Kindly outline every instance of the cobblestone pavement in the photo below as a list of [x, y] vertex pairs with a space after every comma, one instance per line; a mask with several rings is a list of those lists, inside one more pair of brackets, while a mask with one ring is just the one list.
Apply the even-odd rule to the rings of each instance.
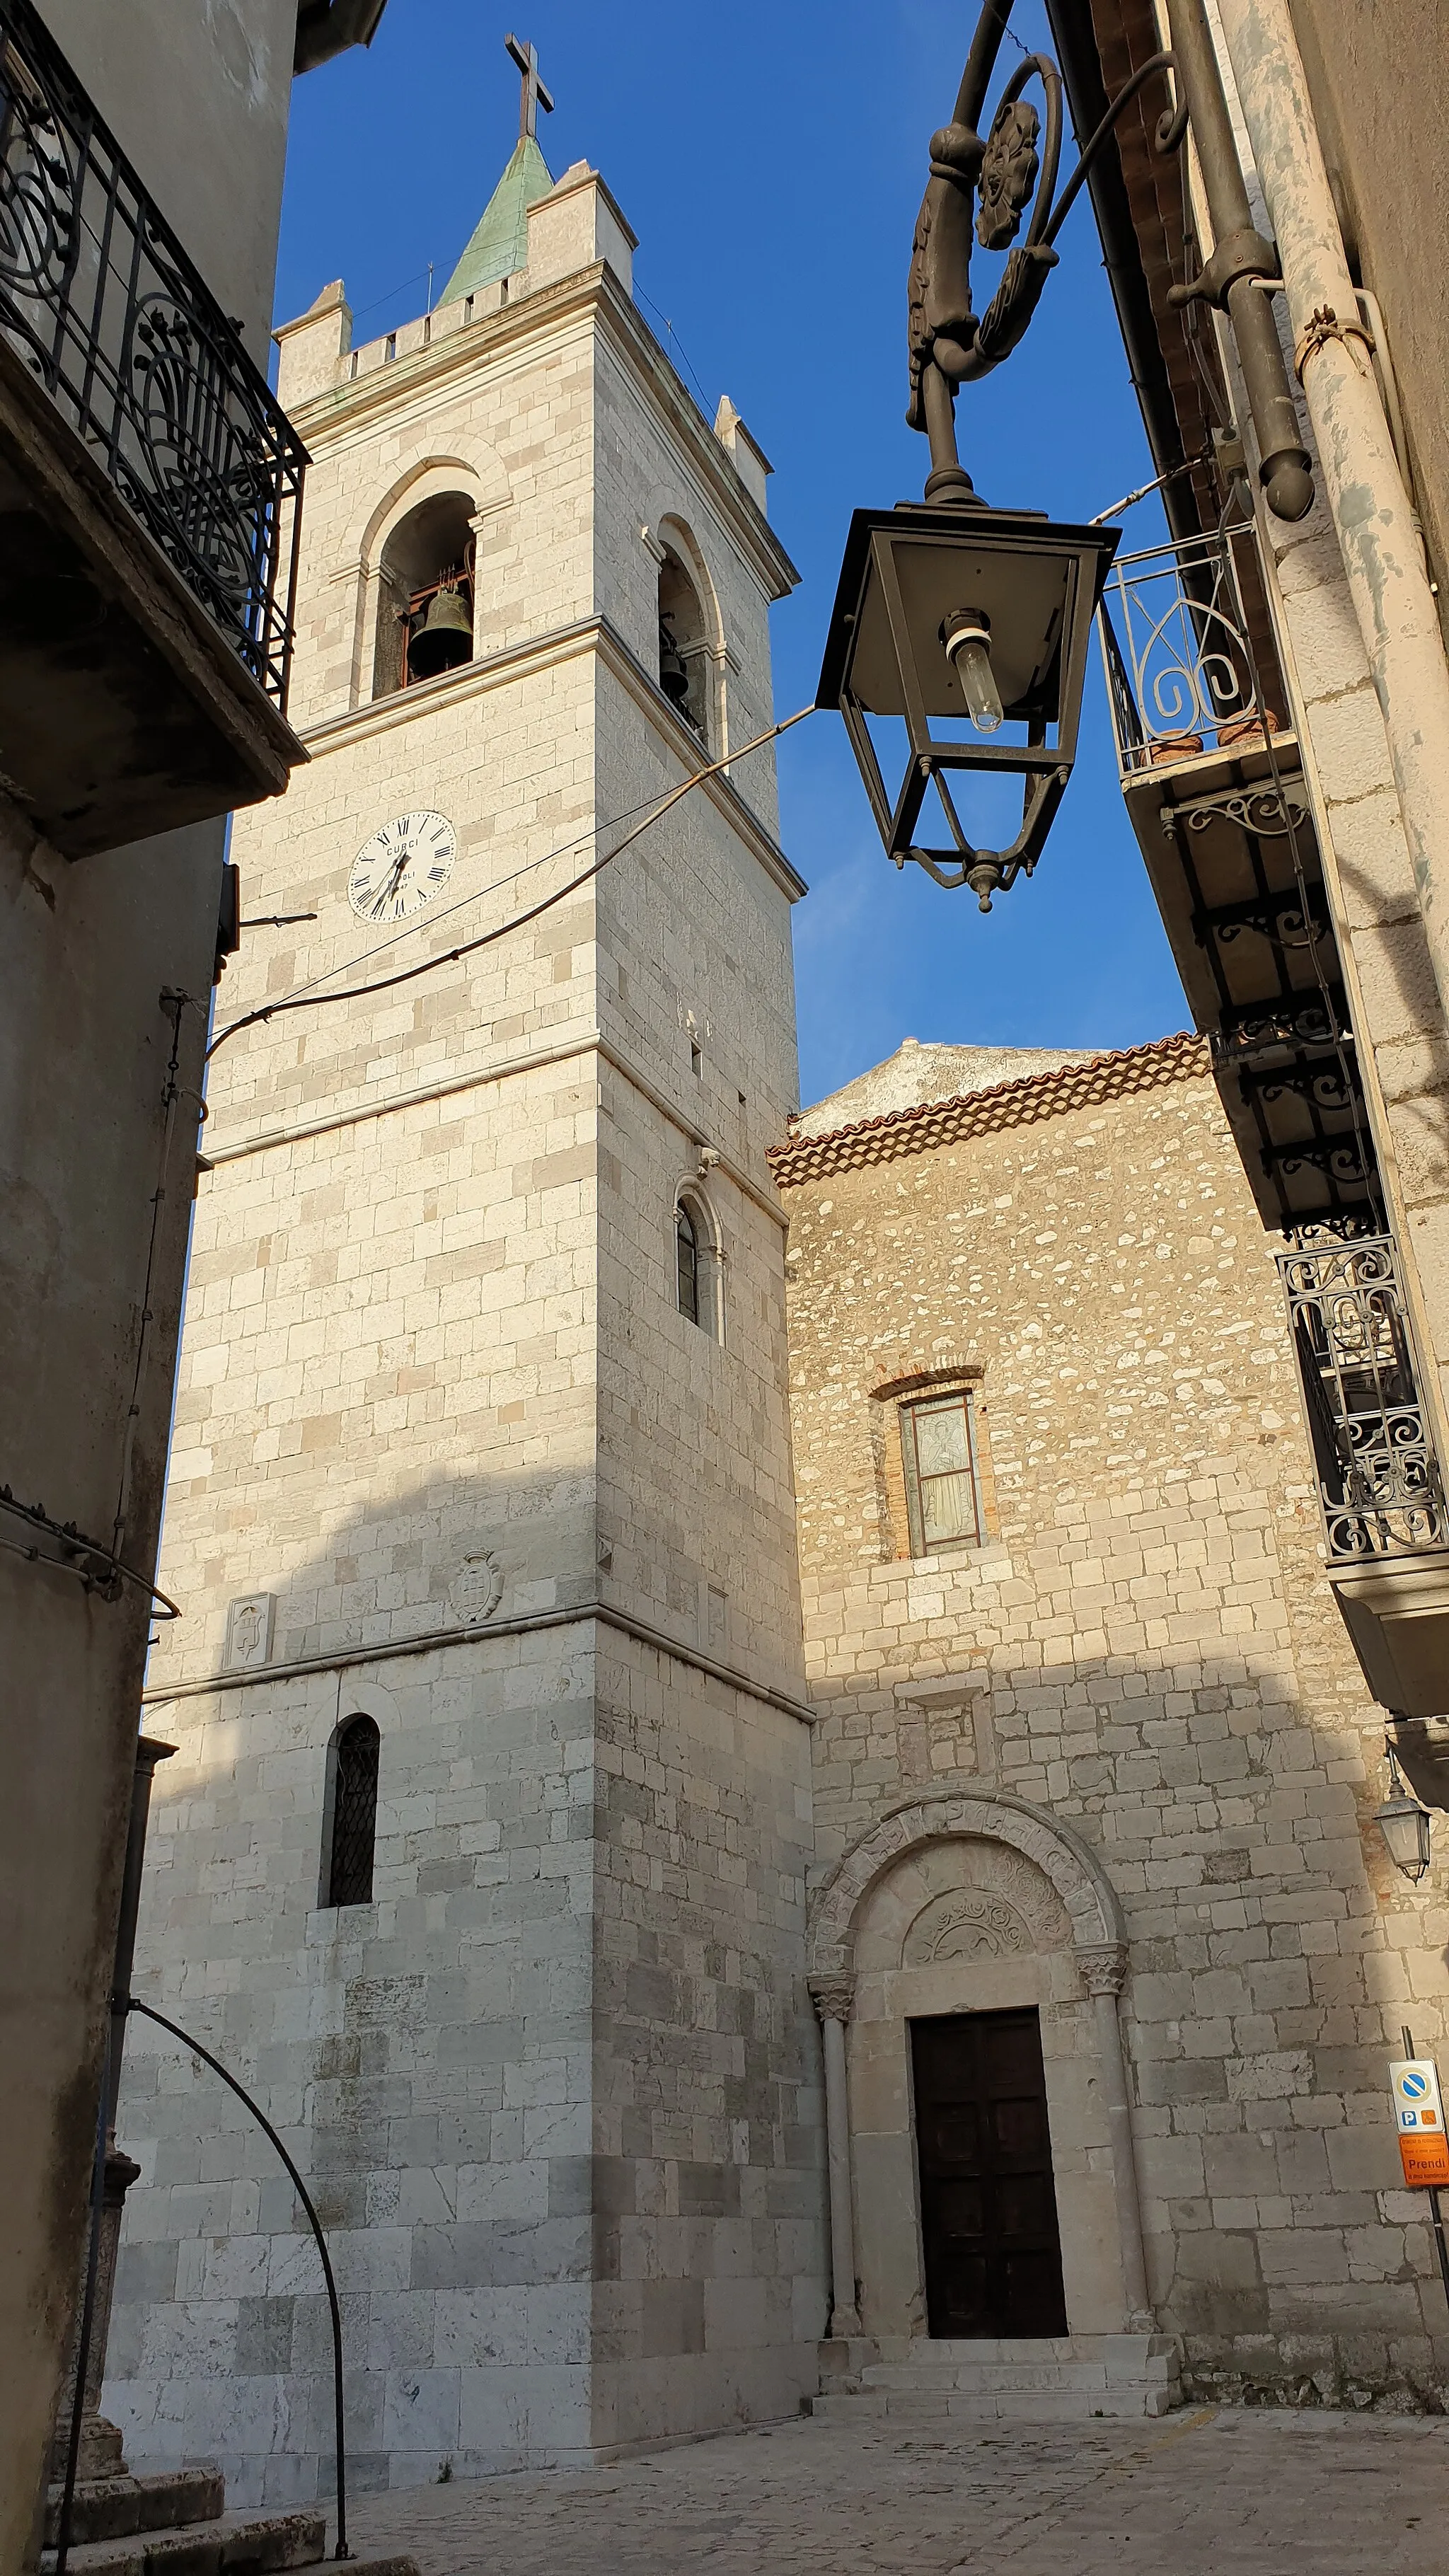
[[1223, 2576], [1223, 2571], [1355, 2576], [1397, 2565], [1415, 2576], [1445, 2576], [1449, 2558], [1449, 2421], [1196, 2409], [1151, 2424], [1013, 2425], [991, 2422], [903, 2431], [792, 2423], [653, 2453], [612, 2469], [455, 2482], [355, 2502], [353, 2547], [410, 2549], [426, 2576], [687, 2576], [873, 2576], [978, 2576], [988, 2570], [1037, 2576]]

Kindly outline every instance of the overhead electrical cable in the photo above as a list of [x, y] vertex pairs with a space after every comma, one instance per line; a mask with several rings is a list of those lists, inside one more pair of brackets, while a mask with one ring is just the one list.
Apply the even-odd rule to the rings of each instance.
[[391, 990], [441, 969], [493, 944], [536, 919], [599, 876], [605, 868], [694, 787], [775, 739], [815, 711], [813, 704], [799, 710], [735, 750], [686, 777], [654, 804], [653, 810], [587, 868], [530, 907], [475, 938], [396, 973], [335, 992], [300, 991], [242, 1016], [219, 1032], [207, 1050], [207, 1061], [231, 1038], [247, 1028], [300, 1009], [319, 1009]]

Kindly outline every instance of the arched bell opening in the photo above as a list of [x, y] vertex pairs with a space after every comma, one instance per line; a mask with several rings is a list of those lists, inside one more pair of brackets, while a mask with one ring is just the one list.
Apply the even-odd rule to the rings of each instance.
[[467, 493], [450, 491], [432, 495], [401, 519], [388, 537], [381, 560], [375, 655], [374, 696], [385, 696], [458, 667], [473, 658], [475, 579], [474, 499]]
[[658, 590], [659, 682], [664, 695], [707, 745], [708, 741], [709, 665], [705, 613], [696, 585], [678, 554], [667, 545], [660, 569]]

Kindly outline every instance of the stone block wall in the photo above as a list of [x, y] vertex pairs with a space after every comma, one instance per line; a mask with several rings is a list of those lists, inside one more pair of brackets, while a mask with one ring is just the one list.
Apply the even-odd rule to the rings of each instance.
[[[750, 805], [724, 780], [692, 796], [597, 880], [466, 959], [447, 952], [569, 883], [630, 817], [704, 757], [657, 687], [656, 561], [642, 535], [661, 492], [707, 564], [740, 674], [769, 706], [767, 603], [791, 575], [759, 512], [610, 279], [590, 272], [329, 387], [302, 410], [311, 468], [297, 684], [312, 759], [281, 804], [237, 819], [246, 916], [312, 915], [248, 934], [219, 1018], [249, 1021], [214, 1054], [162, 1575], [186, 1611], [153, 1658], [148, 1724], [180, 1748], [157, 1784], [138, 1986], [253, 2086], [315, 2188], [343, 2292], [354, 2478], [373, 2485], [566, 2460], [799, 2408], [825, 2311], [814, 2033], [802, 1980], [809, 1785], [789, 1467], [781, 1221], [764, 1153], [795, 1091], [787, 910], [800, 885], [759, 817], [773, 806], [767, 755]], [[316, 2260], [270, 2149], [203, 2067], [136, 2026], [119, 2127], [144, 2168], [128, 2210], [107, 2400], [136, 2460], [221, 2457], [237, 2502], [325, 2495], [333, 2472], [327, 2328]], [[460, 487], [480, 500], [476, 659], [417, 690], [370, 698], [379, 533], [410, 498]], [[448, 817], [459, 854], [433, 909], [393, 932], [356, 919], [345, 892], [353, 855], [384, 822], [424, 807]], [[328, 1744], [354, 1712], [381, 1732], [372, 1903], [321, 1904]], [[674, 1193], [707, 1142], [727, 1273], [723, 1343], [677, 1312]], [[594, 414], [606, 375], [618, 434], [604, 472]], [[319, 987], [355, 992], [345, 1006], [264, 1014]], [[433, 958], [439, 970], [377, 994], [356, 987]]]
[[[1444, 2030], [1442, 1866], [1415, 1892], [1390, 1868], [1371, 1813], [1383, 1789], [1378, 1726], [1321, 1572], [1313, 1478], [1276, 1277], [1215, 1093], [1190, 1040], [1109, 1060], [1085, 1096], [1071, 1072], [1007, 1086], [935, 1143], [909, 1114], [839, 1138], [787, 1147], [777, 1166], [790, 1216], [789, 1322], [807, 1662], [820, 1717], [814, 1745], [818, 1875], [901, 1799], [933, 1789], [1021, 1797], [1086, 1837], [1122, 1902], [1131, 1946], [1123, 2007], [1153, 2301], [1160, 2321], [1183, 2337], [1196, 2391], [1437, 2405], [1449, 2374], [1449, 2329], [1421, 2205], [1401, 2189], [1385, 2071], [1406, 2020], [1426, 2047]], [[880, 1461], [899, 1424], [875, 1391], [912, 1371], [974, 1367], [995, 1489], [996, 1527], [983, 1546], [903, 1558]]]

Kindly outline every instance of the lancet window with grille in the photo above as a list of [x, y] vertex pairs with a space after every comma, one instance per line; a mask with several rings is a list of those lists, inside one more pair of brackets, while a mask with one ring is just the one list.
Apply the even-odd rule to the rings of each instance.
[[326, 1904], [336, 1906], [366, 1904], [372, 1901], [380, 1747], [379, 1729], [372, 1718], [360, 1714], [347, 1721], [337, 1735], [332, 1750], [333, 1771]]

